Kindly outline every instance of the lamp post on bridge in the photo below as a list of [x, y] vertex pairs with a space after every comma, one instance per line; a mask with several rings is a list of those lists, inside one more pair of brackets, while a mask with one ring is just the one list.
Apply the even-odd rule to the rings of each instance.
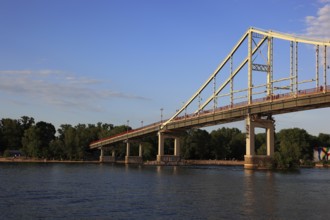
[[160, 109], [161, 113], [161, 124], [163, 120], [163, 110], [165, 109], [162, 108]]
[[126, 137], [127, 135], [126, 140], [126, 150], [125, 163], [128, 163], [130, 154], [130, 144], [129, 140], [128, 136], [129, 137], [128, 133], [129, 129], [129, 120], [127, 120], [127, 133]]

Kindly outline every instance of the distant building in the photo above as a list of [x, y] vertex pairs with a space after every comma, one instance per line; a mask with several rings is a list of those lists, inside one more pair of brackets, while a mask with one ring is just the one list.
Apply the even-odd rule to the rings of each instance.
[[330, 147], [315, 147], [314, 150], [314, 161], [316, 162], [325, 160], [329, 160], [330, 152]]

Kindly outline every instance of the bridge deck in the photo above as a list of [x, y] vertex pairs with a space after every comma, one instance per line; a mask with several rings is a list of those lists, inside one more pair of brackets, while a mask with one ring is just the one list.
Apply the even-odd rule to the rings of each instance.
[[[166, 125], [162, 130], [170, 130], [196, 128], [243, 120], [248, 114], [272, 115], [299, 111], [319, 108], [330, 107], [330, 86], [324, 89], [320, 88], [315, 88], [306, 90], [302, 90], [296, 95], [292, 95], [289, 93], [253, 100], [253, 104], [248, 105], [246, 102], [239, 103], [232, 106], [226, 106], [210, 110], [200, 112], [199, 114], [194, 114], [178, 117]], [[120, 142], [129, 139], [138, 139], [148, 135], [156, 134], [159, 131], [162, 124], [161, 121], [153, 124], [126, 132], [120, 134], [96, 141], [90, 144], [90, 148], [95, 148]]]

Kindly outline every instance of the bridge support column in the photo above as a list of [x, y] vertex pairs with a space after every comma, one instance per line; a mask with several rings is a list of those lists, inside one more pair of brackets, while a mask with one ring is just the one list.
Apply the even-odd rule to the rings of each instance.
[[127, 140], [126, 145], [126, 149], [125, 164], [139, 164], [143, 163], [142, 154], [142, 144], [139, 144], [139, 156], [131, 156], [130, 153], [130, 142], [131, 141]]
[[99, 162], [103, 162], [104, 156], [104, 150], [101, 146], [100, 151], [100, 153]]
[[[180, 138], [174, 134], [166, 134], [162, 132], [159, 132], [158, 135], [158, 151], [157, 160], [158, 164], [161, 164], [174, 165], [181, 161], [180, 152]], [[165, 138], [173, 138], [174, 140], [174, 155], [164, 155], [164, 142]]]
[[109, 151], [109, 147], [101, 147], [100, 150], [101, 152], [100, 153], [99, 162], [104, 163], [114, 163], [116, 161], [115, 158], [115, 152], [113, 148], [112, 150], [112, 156], [108, 155], [104, 155], [106, 154], [104, 153]]
[[143, 150], [141, 142], [139, 145], [139, 157], [141, 157], [142, 159], [143, 154]]
[[[267, 119], [261, 119], [260, 117], [253, 115], [248, 115], [246, 119], [246, 152], [245, 159], [244, 168], [249, 169], [263, 169], [270, 168], [272, 160], [274, 153], [274, 134], [275, 130], [274, 125], [274, 121], [271, 116], [268, 116]], [[255, 155], [255, 128], [257, 127], [266, 129], [267, 137], [267, 155]]]
[[161, 162], [162, 160], [163, 155], [164, 157], [164, 134], [160, 132], [158, 132], [158, 149], [157, 162]]
[[130, 155], [130, 143], [131, 142], [127, 141], [126, 146], [126, 157], [129, 157]]
[[130, 151], [130, 143], [127, 139], [126, 146], [126, 150], [125, 163], [129, 163]]
[[274, 121], [272, 121], [272, 124], [270, 121], [270, 125], [267, 129], [267, 156], [273, 157], [274, 155], [274, 136], [275, 132]]
[[254, 128], [254, 124], [251, 120], [251, 118], [249, 115], [246, 119], [246, 156], [251, 156], [255, 155], [255, 137]]
[[179, 156], [180, 158], [180, 138], [176, 137], [174, 140], [174, 156]]

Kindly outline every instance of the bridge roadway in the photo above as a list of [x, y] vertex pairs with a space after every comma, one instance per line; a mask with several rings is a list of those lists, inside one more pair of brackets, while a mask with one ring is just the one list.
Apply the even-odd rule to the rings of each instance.
[[243, 120], [249, 115], [259, 115], [263, 116], [268, 115], [273, 115], [320, 108], [330, 107], [330, 85], [326, 88], [322, 87], [304, 90], [300, 90], [298, 94], [294, 95], [289, 93], [276, 95], [253, 100], [252, 104], [248, 105], [247, 102], [238, 103], [232, 106], [225, 106], [210, 110], [200, 112], [199, 114], [194, 114], [178, 117], [169, 123], [162, 129], [161, 128], [162, 123], [158, 122], [153, 124], [109, 137], [90, 143], [90, 149], [98, 148], [127, 140], [136, 139], [140, 139], [146, 136], [155, 134], [160, 131], [179, 130], [183, 130], [193, 128], [197, 128], [232, 122]]

